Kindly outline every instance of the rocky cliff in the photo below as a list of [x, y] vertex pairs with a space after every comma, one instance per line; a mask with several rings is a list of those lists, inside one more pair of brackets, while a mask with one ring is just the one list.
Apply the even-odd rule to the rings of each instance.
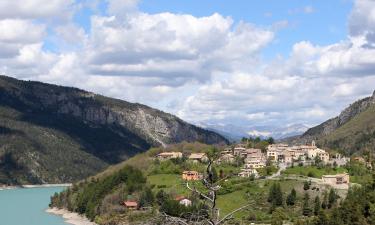
[[[74, 88], [65, 87], [37, 82], [17, 80], [9, 77], [0, 76], [0, 126], [10, 132], [4, 132], [0, 135], [0, 181], [12, 179], [12, 171], [1, 171], [1, 168], [9, 168], [9, 163], [22, 171], [27, 170], [29, 175], [18, 178], [24, 181], [49, 182], [67, 182], [82, 178], [101, 169], [110, 164], [119, 162], [139, 152], [145, 151], [151, 146], [165, 145], [185, 141], [191, 142], [196, 141], [210, 144], [227, 142], [227, 140], [214, 132], [205, 130], [185, 122], [175, 116], [147, 106], [106, 97]], [[89, 160], [78, 160], [82, 167], [89, 167], [89, 171], [77, 176], [66, 170], [67, 165], [61, 165], [61, 171], [48, 164], [50, 159], [59, 160], [57, 156], [70, 145], [70, 154], [76, 154], [79, 159], [88, 157]], [[15, 146], [15, 142], [18, 146], [30, 142], [25, 151]], [[27, 157], [31, 162], [24, 162]], [[56, 152], [57, 144], [60, 151]], [[65, 163], [71, 163], [62, 158]], [[52, 170], [54, 175], [49, 177]], [[6, 166], [4, 162], [9, 162]]]

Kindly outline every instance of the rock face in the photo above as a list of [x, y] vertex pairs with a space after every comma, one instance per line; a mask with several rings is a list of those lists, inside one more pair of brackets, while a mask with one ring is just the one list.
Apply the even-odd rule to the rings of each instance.
[[331, 134], [341, 127], [345, 125], [349, 122], [354, 118], [367, 110], [372, 106], [375, 105], [375, 90], [373, 95], [369, 97], [359, 100], [353, 103], [348, 107], [341, 112], [337, 117], [330, 119], [323, 123], [315, 127], [308, 129], [304, 134], [297, 138], [291, 142], [306, 143], [310, 142], [313, 140], [318, 140], [323, 138]]
[[[21, 128], [17, 127], [20, 122], [26, 123], [23, 127], [32, 126], [41, 130], [38, 134], [46, 132], [53, 136], [63, 135], [65, 137], [55, 140], [62, 140], [67, 143], [74, 143], [80, 146], [80, 150], [90, 154], [103, 163], [102, 167], [119, 162], [139, 152], [145, 151], [151, 146], [157, 146], [184, 141], [192, 142], [197, 141], [210, 144], [221, 143], [227, 143], [226, 139], [214, 132], [205, 130], [185, 122], [175, 116], [147, 106], [106, 97], [77, 89], [36, 82], [18, 80], [0, 75], [0, 105], [3, 113], [0, 117], [0, 126], [22, 132]], [[6, 153], [12, 154], [11, 150], [2, 150], [7, 144], [5, 139], [3, 144], [0, 148], [0, 172], [1, 170], [1, 155]], [[49, 146], [39, 143], [48, 152]], [[19, 162], [19, 157], [13, 155], [14, 161]], [[69, 181], [75, 178], [62, 181]]]

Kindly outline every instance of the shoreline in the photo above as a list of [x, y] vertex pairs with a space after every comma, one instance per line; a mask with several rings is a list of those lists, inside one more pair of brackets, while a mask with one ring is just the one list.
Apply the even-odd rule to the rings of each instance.
[[85, 217], [76, 213], [71, 212], [65, 209], [60, 209], [53, 207], [55, 208], [48, 208], [46, 211], [47, 213], [62, 217], [66, 223], [74, 225], [98, 225], [95, 223], [90, 221]]
[[46, 184], [30, 185], [25, 185], [9, 186], [6, 185], [0, 186], [0, 191], [5, 190], [9, 190], [21, 188], [38, 188], [55, 187], [69, 187], [73, 185], [70, 183], [65, 183], [63, 184]]

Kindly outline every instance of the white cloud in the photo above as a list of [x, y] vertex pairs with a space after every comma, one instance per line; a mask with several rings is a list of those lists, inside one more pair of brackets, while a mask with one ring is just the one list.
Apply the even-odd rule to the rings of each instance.
[[26, 19], [24, 18], [31, 19], [39, 18], [58, 17], [65, 17], [69, 14], [69, 10], [72, 5], [74, 1], [72, 0], [47, 0], [49, 1], [41, 0], [29, 0], [25, 1], [21, 0], [2, 0], [0, 3], [0, 18], [4, 19], [5, 18], [21, 18]]
[[114, 15], [120, 16], [127, 13], [136, 11], [138, 7], [139, 0], [107, 0], [108, 2], [108, 10], [107, 10], [109, 14]]
[[201, 82], [210, 80], [213, 71], [225, 71], [244, 66], [255, 59], [254, 55], [270, 42], [273, 37], [273, 32], [242, 22], [234, 26], [232, 19], [216, 14], [206, 17], [196, 17], [189, 15], [173, 14], [169, 13], [153, 14], [137, 13], [124, 20], [119, 20], [115, 17], [93, 17], [90, 40], [85, 50], [88, 65], [91, 73], [99, 75], [111, 75], [135, 77], [155, 77], [165, 79], [172, 86], [180, 86], [187, 82], [194, 80]]

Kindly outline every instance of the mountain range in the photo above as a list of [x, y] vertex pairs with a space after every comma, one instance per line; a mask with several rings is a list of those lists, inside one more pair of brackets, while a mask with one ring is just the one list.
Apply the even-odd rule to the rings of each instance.
[[192, 142], [197, 141], [208, 144], [227, 143], [226, 139], [218, 134], [187, 123], [175, 116], [141, 104], [132, 103], [95, 94], [75, 88], [66, 87], [31, 81], [23, 81], [5, 76], [0, 76], [0, 183], [16, 184], [33, 183], [51, 183], [74, 182], [99, 172], [109, 165], [118, 163], [140, 152], [144, 152], [152, 146], [162, 146], [183, 141]]
[[309, 126], [302, 124], [288, 124], [290, 125], [276, 127], [272, 126], [243, 126], [231, 124], [201, 124], [199, 125], [206, 128], [206, 129], [214, 131], [224, 136], [228, 139], [232, 141], [237, 141], [244, 137], [258, 137], [265, 138], [272, 137], [277, 140], [286, 138], [296, 136], [303, 134], [307, 129], [308, 131]]

